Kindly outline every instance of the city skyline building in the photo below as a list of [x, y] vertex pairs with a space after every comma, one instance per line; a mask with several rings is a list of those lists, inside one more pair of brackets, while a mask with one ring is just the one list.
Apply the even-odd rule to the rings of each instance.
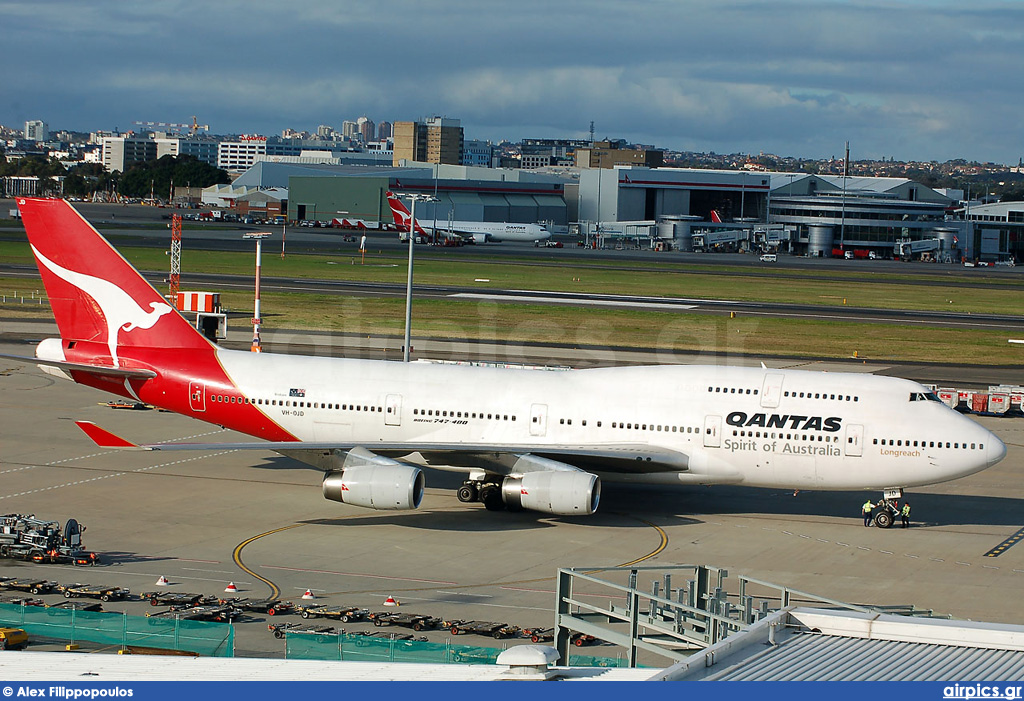
[[25, 122], [24, 133], [25, 139], [31, 141], [46, 141], [48, 137], [48, 127], [47, 123], [41, 120], [31, 120]]
[[435, 116], [420, 122], [395, 122], [394, 127], [394, 164], [399, 165], [402, 160], [442, 164], [461, 165], [463, 161], [464, 135], [460, 120]]

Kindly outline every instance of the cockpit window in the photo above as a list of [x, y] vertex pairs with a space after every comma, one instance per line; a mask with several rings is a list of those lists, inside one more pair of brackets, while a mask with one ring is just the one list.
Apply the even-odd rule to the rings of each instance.
[[941, 403], [941, 400], [936, 394], [931, 392], [926, 393], [914, 392], [909, 395], [909, 401], [913, 402], [916, 401], [933, 401]]

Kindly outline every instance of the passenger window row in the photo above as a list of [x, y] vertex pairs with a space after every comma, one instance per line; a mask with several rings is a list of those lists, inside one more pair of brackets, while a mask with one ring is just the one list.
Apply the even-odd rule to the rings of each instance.
[[765, 438], [785, 440], [797, 440], [817, 442], [838, 442], [839, 436], [803, 433], [788, 433], [761, 431], [732, 430], [733, 437], [761, 438]]
[[782, 394], [786, 397], [797, 398], [818, 399], [842, 401], [848, 401], [859, 402], [858, 396], [824, 393], [801, 392], [791, 391], [786, 391]]
[[516, 421], [516, 416], [507, 414], [461, 411], [429, 409], [413, 409], [413, 416], [425, 416], [464, 419], [468, 419]]
[[611, 428], [643, 430], [664, 432], [683, 433], [700, 433], [700, 427], [652, 424], [625, 422], [612, 422]]
[[[611, 428], [616, 429], [641, 430], [660, 432], [687, 433], [700, 433], [700, 427], [675, 426], [659, 424], [650, 424], [638, 422], [620, 422], [616, 421], [611, 423]], [[574, 420], [560, 417], [559, 422], [560, 425], [572, 425]], [[587, 426], [589, 422], [585, 419], [580, 421], [580, 426]], [[595, 424], [600, 429], [603, 425], [603, 421], [596, 421]], [[537, 423], [539, 418], [534, 417], [532, 422]]]
[[720, 387], [708, 386], [708, 392], [711, 393], [735, 394], [756, 395], [760, 394], [758, 389], [752, 389]]
[[876, 445], [902, 447], [941, 448], [984, 450], [985, 447], [983, 443], [965, 443], [955, 442], [906, 440], [898, 439], [879, 439], [875, 438], [872, 443]]
[[215, 403], [226, 403], [249, 404], [264, 406], [274, 406], [294, 408], [324, 409], [328, 410], [378, 412], [384, 412], [382, 407], [370, 405], [340, 404], [278, 399], [270, 399], [239, 397], [224, 395], [211, 395], [211, 401]]

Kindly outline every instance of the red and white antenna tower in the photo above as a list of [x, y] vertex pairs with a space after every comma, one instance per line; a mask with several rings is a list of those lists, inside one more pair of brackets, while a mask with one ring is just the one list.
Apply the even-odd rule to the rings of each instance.
[[172, 214], [171, 225], [172, 237], [170, 255], [170, 271], [169, 284], [171, 301], [173, 306], [177, 307], [177, 300], [180, 284], [180, 274], [181, 242], [182, 230], [181, 226], [182, 218], [180, 214]]

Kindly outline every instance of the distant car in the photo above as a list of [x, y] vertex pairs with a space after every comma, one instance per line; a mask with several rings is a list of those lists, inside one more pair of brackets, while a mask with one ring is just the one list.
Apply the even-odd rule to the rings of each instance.
[[541, 246], [551, 248], [563, 248], [563, 243], [559, 241], [556, 241], [548, 239], [543, 241], [535, 241], [535, 247], [539, 247]]
[[777, 254], [769, 254], [768, 253], [760, 255], [760, 261], [766, 263], [770, 262], [772, 263], [777, 262]]

